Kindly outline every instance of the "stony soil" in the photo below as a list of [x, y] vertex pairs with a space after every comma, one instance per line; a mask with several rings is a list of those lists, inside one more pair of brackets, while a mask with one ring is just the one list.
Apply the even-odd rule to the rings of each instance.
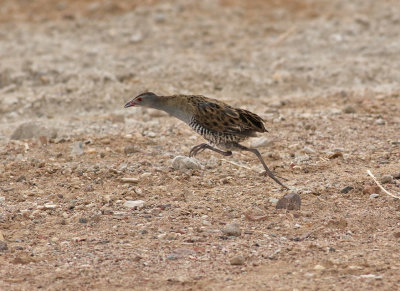
[[[7, 290], [228, 290], [394, 290], [400, 288], [400, 200], [383, 193], [366, 173], [370, 169], [388, 191], [400, 194], [400, 76], [399, 1], [352, 1], [255, 1], [224, 0], [218, 1], [11, 1], [1, 0], [0, 9], [0, 290]], [[278, 175], [286, 178], [290, 191], [282, 189], [270, 179], [260, 174], [261, 166], [250, 153], [237, 153], [227, 159], [207, 151], [196, 157], [201, 169], [175, 170], [171, 161], [203, 140], [178, 120], [155, 110], [122, 109], [124, 103], [145, 89], [161, 94], [188, 93], [207, 95], [256, 112], [265, 118], [269, 133], [248, 143], [259, 148], [267, 163]], [[276, 210], [277, 199], [290, 192], [298, 193], [302, 200], [301, 210]], [[135, 208], [127, 208], [126, 201], [141, 200], [145, 203]], [[123, 178], [132, 178], [128, 184]]]

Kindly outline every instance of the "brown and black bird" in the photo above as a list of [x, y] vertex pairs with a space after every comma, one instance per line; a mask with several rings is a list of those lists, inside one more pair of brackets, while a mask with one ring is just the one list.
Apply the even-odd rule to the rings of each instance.
[[220, 101], [199, 95], [183, 95], [159, 96], [151, 92], [147, 92], [139, 95], [125, 104], [125, 108], [135, 106], [139, 106], [152, 108], [164, 111], [181, 120], [190, 126], [195, 131], [210, 143], [203, 143], [194, 147], [190, 151], [189, 158], [207, 149], [214, 151], [225, 156], [231, 156], [233, 150], [249, 151], [255, 154], [262, 164], [268, 176], [281, 186], [287, 188], [275, 176], [266, 165], [261, 155], [257, 149], [246, 147], [238, 143], [255, 136], [257, 132], [263, 133], [267, 131], [264, 125], [264, 120], [259, 116], [249, 111], [242, 109], [234, 108]]

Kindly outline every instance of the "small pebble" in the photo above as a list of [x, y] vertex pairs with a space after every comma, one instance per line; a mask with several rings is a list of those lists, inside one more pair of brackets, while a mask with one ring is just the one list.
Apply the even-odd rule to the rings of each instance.
[[236, 256], [230, 259], [230, 264], [233, 265], [244, 265], [245, 261], [244, 257], [242, 256]]
[[83, 155], [84, 153], [83, 142], [81, 141], [77, 141], [79, 142], [74, 142], [71, 147], [71, 155], [76, 156]]
[[333, 159], [338, 158], [340, 158], [338, 157], [343, 158], [343, 153], [341, 152], [335, 152], [333, 153], [329, 155], [328, 154], [328, 159]]
[[125, 207], [129, 208], [140, 209], [144, 207], [145, 206], [145, 202], [142, 200], [130, 200], [126, 201], [123, 205]]
[[84, 191], [86, 192], [90, 192], [94, 191], [94, 188], [92, 184], [89, 184], [85, 186]]
[[355, 188], [351, 186], [347, 186], [341, 190], [341, 194], [342, 193], [346, 194]]
[[132, 43], [137, 43], [141, 41], [142, 41], [143, 37], [142, 33], [140, 32], [138, 32], [134, 34], [130, 37], [129, 41]]
[[323, 270], [326, 268], [324, 266], [320, 265], [315, 265], [314, 268], [314, 270]]
[[131, 145], [129, 145], [124, 148], [124, 153], [127, 155], [138, 152], [138, 150], [135, 146]]
[[5, 198], [4, 196], [0, 196], [0, 205], [4, 204], [6, 199]]
[[158, 135], [157, 134], [151, 131], [145, 131], [144, 130], [143, 135], [148, 137], [150, 138], [154, 138]]
[[26, 181], [26, 177], [23, 175], [22, 175], [18, 177], [16, 181], [17, 182]]
[[272, 197], [271, 197], [268, 199], [271, 204], [276, 205], [277, 205], [277, 204], [279, 201], [279, 199]]
[[304, 152], [308, 154], [314, 154], [317, 152], [315, 150], [307, 146], [306, 145], [303, 149]]
[[363, 194], [368, 195], [375, 193], [379, 193], [380, 192], [380, 188], [376, 185], [371, 185], [364, 187], [363, 192]]
[[280, 199], [279, 200], [276, 206], [276, 209], [298, 210], [300, 210], [301, 206], [301, 199], [299, 194], [295, 193], [289, 193], [285, 195]]
[[53, 209], [57, 208], [58, 206], [59, 205], [48, 203], [46, 205], [45, 203], [42, 207], [38, 206], [38, 209], [46, 210]]
[[121, 182], [125, 183], [129, 183], [136, 184], [139, 182], [139, 179], [135, 178], [125, 177], [126, 178], [121, 178]]
[[79, 223], [85, 224], [89, 221], [87, 220], [89, 219], [81, 217], [80, 219], [79, 217]]
[[176, 249], [171, 253], [167, 255], [167, 260], [175, 260], [186, 257], [196, 255], [196, 253], [194, 250], [187, 248], [179, 248], [177, 249]]
[[6, 242], [2, 241], [0, 241], [0, 252], [8, 250], [8, 247]]
[[351, 105], [347, 105], [343, 110], [344, 113], [349, 114], [354, 113], [356, 112], [355, 108]]
[[227, 224], [222, 230], [223, 233], [228, 236], [235, 236], [239, 237], [241, 235], [241, 231], [240, 226], [234, 223], [232, 224]]
[[87, 148], [87, 153], [90, 154], [97, 153], [97, 149], [93, 148], [89, 148], [88, 150]]
[[393, 183], [393, 176], [389, 175], [384, 175], [383, 177], [382, 175], [381, 182], [382, 183], [384, 184]]
[[370, 198], [375, 199], [373, 198], [378, 198], [380, 195], [376, 193], [374, 193], [370, 195]]

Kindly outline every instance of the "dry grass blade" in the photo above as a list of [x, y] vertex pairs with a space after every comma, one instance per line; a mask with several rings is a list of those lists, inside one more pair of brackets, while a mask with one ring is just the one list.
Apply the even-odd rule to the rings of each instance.
[[372, 174], [370, 170], [367, 170], [367, 172], [372, 178], [381, 190], [383, 191], [388, 195], [395, 198], [400, 199], [400, 196], [398, 195], [393, 194], [391, 193], [385, 189], [383, 187], [377, 180], [373, 174]]

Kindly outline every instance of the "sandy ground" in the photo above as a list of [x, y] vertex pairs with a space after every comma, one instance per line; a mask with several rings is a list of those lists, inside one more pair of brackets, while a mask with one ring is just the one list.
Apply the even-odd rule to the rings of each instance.
[[[394, 290], [400, 288], [400, 201], [380, 191], [366, 172], [369, 168], [391, 193], [400, 193], [400, 76], [399, 1], [315, 1], [207, 1], [2, 1], [0, 8], [0, 290], [7, 290], [293, 290]], [[124, 103], [146, 89], [165, 95], [177, 93], [203, 94], [255, 112], [266, 119], [269, 133], [247, 143], [258, 147], [267, 163], [277, 174], [286, 178], [290, 191], [283, 190], [271, 180], [259, 174], [261, 167], [255, 157], [247, 153], [237, 153], [227, 159], [207, 151], [196, 157], [201, 169], [177, 171], [171, 167], [173, 158], [185, 154], [203, 140], [181, 122], [155, 110], [123, 109]], [[302, 200], [301, 210], [276, 210], [276, 200], [290, 192], [298, 193]], [[129, 200], [142, 200], [145, 204], [133, 209], [125, 205]], [[135, 178], [125, 184], [122, 178]], [[233, 236], [225, 228], [234, 228]]]

